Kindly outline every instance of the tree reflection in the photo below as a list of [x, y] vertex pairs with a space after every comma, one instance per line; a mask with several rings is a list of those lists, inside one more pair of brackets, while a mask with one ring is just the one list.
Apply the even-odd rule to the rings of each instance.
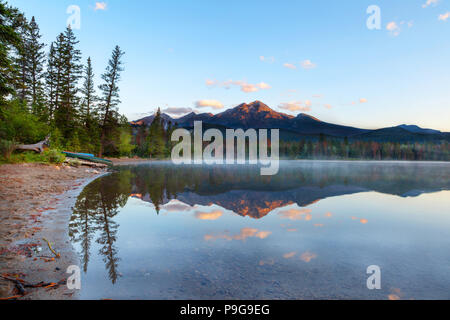
[[80, 243], [80, 254], [83, 265], [83, 269], [86, 273], [88, 266], [92, 239], [96, 237], [96, 241], [100, 246], [99, 252], [103, 258], [109, 277], [113, 284], [117, 281], [118, 275], [118, 263], [119, 261], [117, 249], [115, 245], [119, 225], [114, 221], [114, 217], [119, 213], [119, 209], [125, 206], [128, 200], [132, 188], [131, 186], [133, 174], [130, 170], [125, 170], [118, 174], [114, 174], [98, 179], [86, 187], [80, 195], [75, 205], [69, 228], [69, 234], [73, 242]]

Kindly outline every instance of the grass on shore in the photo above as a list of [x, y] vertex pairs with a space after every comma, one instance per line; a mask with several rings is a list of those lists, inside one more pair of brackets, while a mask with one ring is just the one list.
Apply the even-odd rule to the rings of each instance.
[[9, 164], [30, 163], [53, 164], [62, 164], [66, 159], [65, 155], [57, 150], [46, 150], [41, 154], [34, 152], [22, 152], [12, 153], [10, 156], [0, 155], [0, 164]]

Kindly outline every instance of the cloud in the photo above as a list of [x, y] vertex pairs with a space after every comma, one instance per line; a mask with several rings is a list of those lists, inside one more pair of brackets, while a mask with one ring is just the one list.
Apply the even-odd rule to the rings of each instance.
[[171, 107], [161, 110], [164, 114], [165, 113], [173, 115], [183, 115], [194, 111], [193, 110], [192, 108], [184, 108]]
[[252, 92], [256, 92], [260, 89], [258, 87], [252, 84], [249, 84], [245, 83], [239, 86], [241, 86], [241, 91], [248, 93]]
[[195, 103], [195, 104], [197, 108], [203, 108], [210, 107], [214, 109], [220, 109], [224, 108], [223, 104], [220, 102], [216, 100], [200, 100]]
[[306, 100], [305, 103], [305, 107], [310, 108], [312, 106], [312, 102], [310, 100]]
[[422, 8], [426, 8], [431, 5], [436, 6], [439, 2], [441, 0], [427, 0], [425, 4], [422, 5]]
[[258, 84], [251, 84], [244, 81], [234, 81], [230, 83], [237, 86], [238, 86], [242, 89], [240, 90], [247, 93], [252, 92], [256, 92], [260, 90], [267, 90], [271, 88], [271, 87], [269, 84], [262, 82]]
[[446, 21], [450, 16], [450, 12], [446, 12], [445, 14], [440, 14], [438, 18], [439, 21]]
[[270, 85], [264, 82], [261, 82], [257, 84], [252, 84], [242, 80], [238, 80], [236, 81], [230, 80], [222, 82], [219, 82], [215, 80], [208, 79], [205, 84], [209, 87], [222, 87], [228, 89], [232, 88], [230, 87], [232, 86], [236, 86], [240, 87], [241, 91], [246, 92], [244, 93], [256, 92], [260, 90], [266, 90], [271, 89]]
[[310, 60], [305, 60], [301, 62], [301, 65], [303, 69], [311, 69], [316, 68], [317, 65]]
[[294, 70], [298, 68], [293, 64], [289, 63], [286, 63], [282, 65], [285, 66], [283, 67]]
[[94, 10], [96, 11], [98, 10], [102, 10], [102, 11], [107, 9], [107, 3], [105, 2], [96, 2]]
[[324, 107], [328, 109], [332, 109], [334, 107], [329, 104], [325, 104]]
[[256, 85], [259, 89], [266, 90], [270, 89], [272, 87], [269, 84], [262, 82]]
[[386, 26], [386, 28], [390, 33], [390, 34], [394, 36], [398, 36], [400, 33], [400, 29], [396, 22], [392, 21], [393, 22], [389, 22]]
[[311, 111], [310, 104], [309, 106], [305, 105], [300, 101], [291, 101], [293, 102], [289, 102], [281, 103], [278, 107], [281, 109], [291, 111]]
[[275, 58], [273, 57], [269, 57], [261, 56], [259, 57], [260, 61], [264, 62], [273, 63], [275, 62]]
[[366, 103], [369, 101], [365, 98], [361, 98], [360, 100], [359, 98], [359, 101], [361, 104]]

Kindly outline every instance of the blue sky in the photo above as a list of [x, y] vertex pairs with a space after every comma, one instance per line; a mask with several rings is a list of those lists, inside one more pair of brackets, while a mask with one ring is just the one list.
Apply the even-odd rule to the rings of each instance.
[[[65, 12], [71, 4], [81, 8], [81, 28], [75, 32], [79, 40], [84, 59], [92, 58], [98, 83], [113, 48], [117, 43], [126, 53], [124, 60], [126, 69], [121, 83], [121, 100], [120, 111], [133, 120], [153, 111], [158, 107], [176, 112], [180, 109], [217, 113], [241, 103], [261, 100], [275, 110], [295, 115], [303, 111], [325, 121], [368, 128], [378, 128], [406, 123], [450, 131], [450, 0], [424, 0], [282, 1], [246, 1], [94, 0], [9, 0], [11, 4], [38, 20], [45, 43], [51, 43], [64, 28], [69, 15]], [[378, 5], [381, 11], [381, 30], [369, 30], [365, 24], [369, 16], [366, 12], [369, 5]]]

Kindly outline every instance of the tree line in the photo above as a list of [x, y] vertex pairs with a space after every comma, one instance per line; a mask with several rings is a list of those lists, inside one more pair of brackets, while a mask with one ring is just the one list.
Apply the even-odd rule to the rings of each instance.
[[[365, 141], [351, 141], [347, 138], [341, 139], [331, 139], [322, 134], [316, 139], [304, 139], [297, 141], [279, 141], [279, 154], [281, 159], [298, 159], [349, 160], [354, 159], [377, 160], [396, 160], [419, 161], [450, 161], [450, 145], [447, 141], [435, 142], [387, 142]], [[177, 142], [172, 142], [171, 139], [172, 132], [178, 127], [177, 123], [173, 124], [170, 122], [163, 121], [159, 108], [149, 128], [145, 125], [139, 125], [134, 128], [134, 133], [133, 142], [136, 146], [135, 154], [141, 157], [164, 158], [169, 158], [173, 147]], [[246, 152], [247, 158], [249, 149], [248, 140], [246, 140]], [[210, 142], [203, 142], [204, 149]], [[226, 150], [226, 141], [224, 141], [223, 150]], [[191, 152], [193, 153], [193, 144]]]
[[136, 146], [135, 155], [146, 158], [170, 158], [173, 146], [177, 143], [171, 142], [171, 137], [174, 130], [178, 127], [177, 123], [173, 123], [169, 120], [167, 123], [163, 120], [160, 108], [159, 107], [150, 126], [142, 125], [136, 127], [134, 133], [133, 142]]
[[40, 29], [34, 16], [29, 22], [22, 12], [0, 0], [0, 137], [3, 146], [7, 143], [35, 143], [51, 135], [51, 148], [82, 152], [88, 152], [103, 156], [129, 155], [133, 149], [131, 142], [131, 129], [126, 118], [117, 111], [120, 103], [119, 84], [123, 70], [123, 51], [116, 45], [101, 77], [102, 83], [96, 87], [94, 81], [93, 62], [89, 56], [83, 64], [81, 52], [78, 47], [79, 42], [70, 26], [60, 33], [53, 42], [48, 45], [42, 43]]
[[329, 140], [322, 136], [318, 141], [308, 141], [304, 140], [298, 141], [280, 141], [280, 157], [291, 159], [333, 159], [342, 160], [355, 159], [378, 160], [396, 160], [419, 161], [450, 161], [450, 144], [446, 141], [440, 143], [426, 142], [421, 143], [417, 142], [413, 143], [362, 141], [350, 141], [347, 139], [339, 140], [333, 139]]

